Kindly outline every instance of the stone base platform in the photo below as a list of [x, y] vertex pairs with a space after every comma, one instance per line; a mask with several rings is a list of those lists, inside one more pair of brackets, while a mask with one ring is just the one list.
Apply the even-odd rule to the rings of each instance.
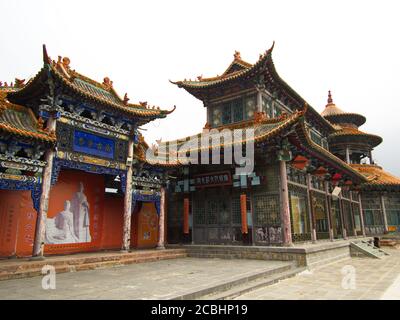
[[56, 273], [74, 272], [78, 271], [95, 269], [146, 262], [168, 259], [182, 258], [187, 256], [186, 249], [169, 249], [163, 250], [152, 249], [148, 250], [138, 250], [129, 252], [111, 251], [106, 252], [84, 253], [69, 255], [47, 257], [43, 260], [31, 260], [28, 258], [22, 258], [6, 259], [0, 260], [0, 280], [4, 280], [31, 277], [42, 275], [42, 268], [46, 265], [54, 266]]
[[263, 246], [247, 246], [225, 245], [193, 245], [189, 244], [181, 245], [168, 245], [168, 248], [186, 248], [188, 257], [205, 258], [240, 259], [272, 260], [285, 261], [295, 261], [298, 267], [314, 267], [345, 259], [351, 258], [350, 245], [351, 242], [358, 242], [364, 240], [369, 241], [373, 238], [356, 237], [358, 238], [349, 238], [348, 240], [320, 241], [314, 244], [309, 243], [297, 244], [291, 247]]

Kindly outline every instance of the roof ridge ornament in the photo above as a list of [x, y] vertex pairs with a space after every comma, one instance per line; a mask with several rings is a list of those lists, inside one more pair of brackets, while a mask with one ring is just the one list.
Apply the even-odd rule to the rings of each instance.
[[332, 93], [331, 95], [331, 90], [329, 90], [328, 93], [328, 101], [327, 99], [328, 104], [333, 104]]
[[45, 44], [43, 44], [43, 62], [46, 64], [51, 64], [51, 60], [49, 56], [48, 57], [47, 49]]
[[235, 50], [234, 55], [234, 60], [241, 60], [241, 55], [239, 51]]
[[107, 89], [111, 89], [113, 86], [113, 81], [111, 81], [109, 77], [105, 77], [103, 80], [103, 83], [102, 83]]
[[123, 101], [124, 105], [128, 105], [128, 101], [131, 99], [128, 98], [128, 94], [126, 92], [123, 99]]

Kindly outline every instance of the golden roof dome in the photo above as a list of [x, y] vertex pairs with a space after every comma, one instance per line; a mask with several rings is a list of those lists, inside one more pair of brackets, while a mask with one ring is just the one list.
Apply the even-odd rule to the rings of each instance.
[[331, 91], [328, 91], [328, 102], [325, 108], [322, 112], [321, 115], [324, 117], [328, 116], [341, 114], [345, 114], [347, 112], [345, 112], [334, 104], [333, 101], [331, 93]]
[[333, 102], [331, 91], [328, 91], [328, 102], [325, 108], [321, 113], [321, 117], [322, 116], [333, 124], [340, 124], [341, 126], [344, 124], [350, 124], [354, 125], [358, 127], [364, 124], [366, 120], [364, 116], [356, 113], [352, 113], [346, 112], [336, 106]]

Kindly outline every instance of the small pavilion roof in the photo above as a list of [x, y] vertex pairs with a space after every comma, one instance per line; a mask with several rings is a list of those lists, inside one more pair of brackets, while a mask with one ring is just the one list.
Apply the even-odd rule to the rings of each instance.
[[39, 141], [54, 144], [56, 140], [55, 134], [47, 132], [43, 128], [43, 122], [35, 117], [32, 110], [23, 106], [11, 103], [7, 99], [7, 94], [11, 91], [0, 88], [0, 131], [14, 135], [24, 139]]
[[377, 146], [384, 140], [379, 136], [367, 133], [361, 131], [357, 128], [351, 127], [340, 127], [337, 131], [329, 136], [329, 140], [337, 143], [343, 141], [351, 142], [356, 143], [364, 143], [370, 145], [371, 149]]
[[329, 121], [334, 124], [346, 123], [350, 123], [355, 125], [358, 127], [362, 125], [366, 122], [366, 118], [362, 115], [355, 113], [349, 113], [344, 111], [336, 105], [333, 101], [331, 91], [328, 91], [328, 102], [325, 108], [321, 113], [321, 117], [322, 116]]

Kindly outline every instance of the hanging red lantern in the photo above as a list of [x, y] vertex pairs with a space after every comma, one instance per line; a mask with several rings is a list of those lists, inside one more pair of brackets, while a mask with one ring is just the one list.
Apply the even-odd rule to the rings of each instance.
[[303, 170], [307, 165], [309, 161], [307, 158], [301, 155], [297, 155], [293, 161], [292, 162], [293, 167], [294, 167], [299, 170]]

